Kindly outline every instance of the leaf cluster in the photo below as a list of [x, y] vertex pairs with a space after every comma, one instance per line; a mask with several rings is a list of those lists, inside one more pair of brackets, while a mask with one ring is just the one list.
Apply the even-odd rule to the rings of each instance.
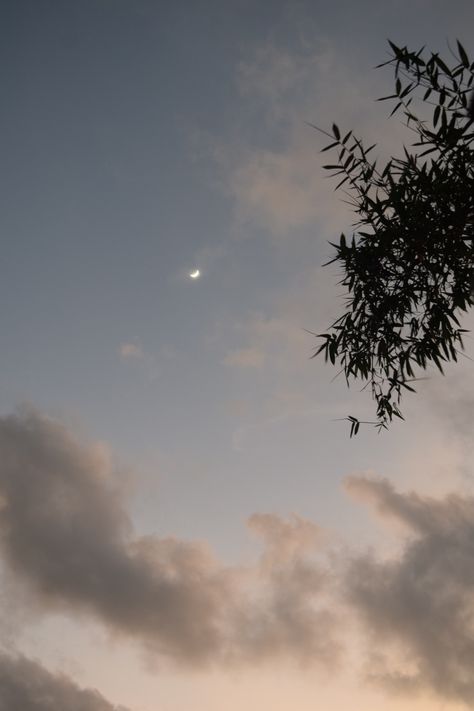
[[[348, 384], [354, 379], [362, 380], [370, 389], [376, 404], [376, 427], [384, 430], [394, 417], [403, 418], [399, 402], [404, 391], [412, 391], [418, 368], [425, 369], [433, 365], [443, 372], [443, 363], [457, 359], [463, 347], [463, 333], [458, 316], [473, 304], [474, 226], [474, 122], [469, 110], [474, 80], [474, 67], [459, 41], [451, 66], [436, 53], [425, 56], [424, 48], [415, 53], [390, 42], [391, 58], [381, 66], [392, 65], [394, 72], [394, 93], [379, 100], [396, 103], [390, 115], [399, 114], [416, 139], [403, 153], [381, 165], [372, 156], [375, 145], [367, 147], [350, 131], [344, 134], [335, 123], [330, 133], [331, 141], [323, 150], [335, 153], [337, 159], [323, 167], [339, 179], [335, 190], [344, 187], [358, 218], [350, 239], [343, 234], [334, 246], [335, 256], [328, 263], [336, 263], [342, 270], [341, 283], [347, 290], [344, 312], [320, 338], [324, 340], [314, 355], [323, 354], [326, 360], [339, 367]], [[414, 99], [430, 109], [431, 120], [418, 118]], [[359, 419], [350, 416], [351, 436], [359, 430]]]

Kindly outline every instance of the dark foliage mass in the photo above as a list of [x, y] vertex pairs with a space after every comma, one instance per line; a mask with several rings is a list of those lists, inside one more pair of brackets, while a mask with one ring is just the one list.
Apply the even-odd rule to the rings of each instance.
[[[451, 62], [446, 62], [436, 52], [427, 56], [424, 49], [414, 52], [390, 42], [391, 58], [380, 66], [393, 65], [395, 82], [394, 93], [381, 99], [396, 102], [391, 115], [401, 114], [414, 140], [399, 157], [393, 157], [383, 166], [370, 156], [375, 146], [366, 147], [352, 132], [342, 133], [336, 124], [332, 125], [331, 143], [322, 150], [335, 150], [338, 159], [323, 167], [340, 178], [336, 189], [345, 187], [358, 218], [353, 235], [349, 239], [343, 234], [334, 246], [336, 253], [331, 262], [342, 268], [342, 284], [347, 290], [347, 300], [343, 313], [321, 337], [323, 341], [315, 354], [322, 353], [331, 363], [339, 366], [347, 381], [358, 379], [370, 388], [376, 404], [376, 426], [383, 430], [396, 417], [402, 418], [400, 404], [403, 391], [412, 391], [417, 371], [434, 365], [443, 373], [443, 362], [456, 361], [463, 346], [463, 333], [458, 316], [473, 304], [474, 212], [474, 102], [473, 97], [474, 67], [459, 41]], [[361, 421], [350, 415], [351, 435], [357, 433]]]

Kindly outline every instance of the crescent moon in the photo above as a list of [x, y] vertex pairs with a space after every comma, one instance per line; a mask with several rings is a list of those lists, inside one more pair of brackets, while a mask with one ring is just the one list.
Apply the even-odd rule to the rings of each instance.
[[197, 279], [200, 275], [200, 271], [201, 270], [197, 269], [194, 271], [189, 273], [190, 278], [195, 279]]

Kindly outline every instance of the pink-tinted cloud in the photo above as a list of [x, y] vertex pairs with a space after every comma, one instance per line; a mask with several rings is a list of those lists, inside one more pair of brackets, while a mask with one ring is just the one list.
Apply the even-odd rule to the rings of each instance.
[[264, 365], [265, 359], [265, 354], [258, 348], [248, 347], [229, 351], [222, 362], [230, 367], [245, 368], [260, 368]]
[[[266, 548], [262, 562], [248, 569], [227, 568], [218, 562], [205, 545], [173, 538], [136, 537], [122, 499], [113, 484], [109, 461], [98, 449], [78, 443], [60, 424], [35, 413], [0, 418], [0, 547], [9, 570], [27, 587], [39, 608], [91, 615], [117, 633], [139, 642], [149, 652], [185, 665], [220, 664], [253, 664], [283, 658], [306, 664], [334, 664], [339, 649], [334, 637], [335, 617], [327, 609], [327, 577], [321, 565], [302, 546], [281, 546], [281, 530], [296, 540], [311, 538], [312, 527], [298, 519], [286, 524], [275, 518], [252, 518], [251, 524], [265, 540]], [[273, 563], [270, 567], [262, 563], [268, 560], [270, 550]]]

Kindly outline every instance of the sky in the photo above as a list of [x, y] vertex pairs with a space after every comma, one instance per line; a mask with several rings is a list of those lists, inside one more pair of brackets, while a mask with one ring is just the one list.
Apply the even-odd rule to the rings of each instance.
[[331, 257], [330, 242], [355, 221], [322, 171], [324, 138], [308, 125], [339, 125], [377, 143], [382, 158], [409, 141], [405, 129], [377, 99], [392, 89], [390, 70], [374, 69], [389, 56], [387, 40], [416, 49], [424, 45], [447, 56], [458, 38], [473, 57], [474, 4], [468, 0], [371, 1], [198, 0], [169, 4], [155, 0], [3, 0], [0, 28], [1, 143], [0, 346], [0, 711], [223, 711], [261, 708], [273, 711], [398, 711], [457, 710], [474, 707], [474, 497], [472, 432], [474, 371], [467, 357], [443, 376], [432, 371], [403, 407], [406, 419], [380, 435], [368, 427], [350, 440], [345, 415], [373, 416], [373, 402], [357, 386], [349, 390], [321, 360], [311, 358], [317, 342], [310, 332], [323, 332], [344, 305], [336, 270], [320, 266]]

